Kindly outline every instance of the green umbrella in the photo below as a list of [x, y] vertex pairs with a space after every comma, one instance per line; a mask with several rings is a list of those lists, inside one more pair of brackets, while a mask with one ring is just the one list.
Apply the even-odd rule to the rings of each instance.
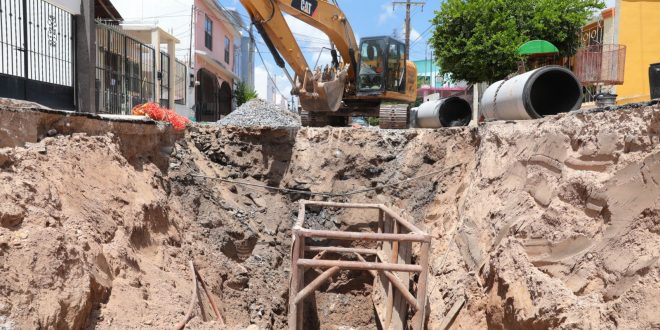
[[525, 43], [519, 47], [517, 51], [518, 55], [526, 56], [535, 55], [555, 54], [559, 52], [558, 48], [551, 43], [547, 41], [543, 40], [533, 40]]

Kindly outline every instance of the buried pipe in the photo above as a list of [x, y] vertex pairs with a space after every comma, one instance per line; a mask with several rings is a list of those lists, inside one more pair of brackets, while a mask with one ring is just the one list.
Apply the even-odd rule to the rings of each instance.
[[422, 104], [417, 108], [416, 117], [416, 126], [420, 128], [430, 128], [453, 127], [466, 126], [470, 123], [472, 116], [472, 109], [470, 103], [459, 97], [448, 97], [450, 98], [429, 101]]
[[484, 93], [481, 102], [480, 111], [486, 120], [514, 120], [537, 119], [546, 116], [569, 112], [581, 108], [583, 96], [581, 84], [572, 72], [562, 67], [556, 66], [546, 66], [514, 77], [507, 80], [501, 80], [489, 86]]

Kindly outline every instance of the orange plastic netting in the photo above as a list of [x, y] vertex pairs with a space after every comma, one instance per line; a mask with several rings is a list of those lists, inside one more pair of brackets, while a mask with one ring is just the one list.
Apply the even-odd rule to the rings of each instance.
[[165, 108], [160, 107], [157, 103], [150, 102], [135, 106], [132, 110], [133, 115], [139, 115], [146, 116], [154, 120], [159, 121], [169, 122], [174, 128], [174, 129], [179, 131], [185, 129], [187, 125], [191, 123], [189, 119], [185, 117], [180, 115], [173, 111]]

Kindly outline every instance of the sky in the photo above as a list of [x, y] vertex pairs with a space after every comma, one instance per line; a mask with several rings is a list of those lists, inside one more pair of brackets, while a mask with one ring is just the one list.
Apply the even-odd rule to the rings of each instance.
[[[111, 0], [127, 23], [144, 22], [156, 23], [180, 39], [181, 43], [177, 47], [177, 57], [184, 60], [189, 52], [190, 18], [191, 0]], [[348, 19], [358, 40], [362, 37], [399, 34], [402, 40], [405, 32], [405, 7], [401, 6], [393, 7], [391, 1], [377, 0], [336, 0]], [[423, 7], [417, 6], [412, 8], [411, 31], [411, 60], [431, 59], [432, 54], [427, 44], [432, 32], [430, 20], [434, 17], [434, 11], [439, 10], [442, 0], [428, 0]], [[268, 71], [285, 98], [289, 100], [291, 86], [280, 68], [275, 65], [272, 57], [260, 37], [257, 37], [258, 41], [257, 46], [263, 55], [264, 61], [255, 55], [255, 88], [262, 98], [266, 98]], [[320, 31], [289, 16], [287, 20], [299, 43], [303, 48], [307, 60], [310, 65], [315, 64], [322, 46], [330, 46], [327, 37]], [[238, 0], [218, 0], [224, 7], [237, 10], [244, 15], [243, 19], [247, 21], [247, 14]], [[324, 65], [330, 62], [329, 51], [323, 51], [319, 63]], [[613, 6], [615, 0], [605, 0], [607, 6]], [[293, 72], [289, 70], [293, 77]]]

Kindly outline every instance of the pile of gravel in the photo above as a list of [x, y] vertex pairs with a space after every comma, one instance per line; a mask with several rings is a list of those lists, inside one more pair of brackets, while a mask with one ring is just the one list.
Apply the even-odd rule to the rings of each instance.
[[218, 122], [220, 125], [227, 126], [252, 127], [281, 128], [297, 128], [301, 127], [301, 123], [299, 115], [283, 109], [276, 105], [263, 100], [256, 99], [247, 102]]

